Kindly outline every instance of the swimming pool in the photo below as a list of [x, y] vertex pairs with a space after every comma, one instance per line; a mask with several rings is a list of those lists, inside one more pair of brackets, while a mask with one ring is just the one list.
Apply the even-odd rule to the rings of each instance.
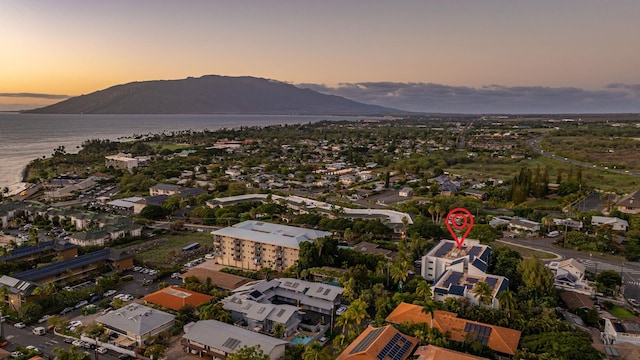
[[303, 334], [299, 334], [290, 342], [295, 345], [300, 344], [307, 345], [313, 338], [314, 337], [307, 335]]

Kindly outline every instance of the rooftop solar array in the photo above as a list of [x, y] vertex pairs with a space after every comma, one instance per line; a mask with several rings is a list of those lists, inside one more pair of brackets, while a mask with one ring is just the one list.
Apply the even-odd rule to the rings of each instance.
[[63, 273], [69, 269], [73, 269], [96, 263], [107, 259], [109, 254], [109, 248], [100, 250], [74, 258], [68, 260], [55, 263], [39, 268], [29, 270], [13, 275], [16, 278], [31, 281], [35, 281]]
[[386, 328], [378, 328], [371, 331], [365, 336], [363, 340], [358, 343], [351, 351], [350, 354], [354, 354], [365, 350], [377, 339], [384, 330]]
[[618, 357], [619, 355], [618, 351], [614, 348], [609, 346], [604, 346], [605, 353], [609, 356], [614, 357]]
[[460, 296], [464, 296], [464, 291], [465, 287], [463, 286], [455, 285], [451, 285], [449, 292], [451, 294]]
[[458, 283], [463, 276], [465, 274], [458, 272], [454, 272], [451, 272], [450, 276], [445, 280], [444, 285], [446, 287], [447, 287], [452, 284], [458, 284]]
[[472, 246], [468, 253], [469, 258], [471, 259], [478, 256], [482, 250], [482, 247], [476, 246]]
[[622, 325], [626, 331], [627, 332], [640, 332], [640, 327], [638, 324], [632, 323], [623, 323]]
[[234, 338], [228, 338], [223, 344], [222, 346], [233, 350], [241, 343], [241, 341]]
[[486, 263], [480, 259], [478, 258], [476, 258], [472, 263], [472, 265], [481, 271], [481, 272], [486, 273], [488, 269], [488, 267]]
[[487, 277], [485, 280], [486, 283], [493, 289], [498, 281], [498, 279], [493, 277]]
[[475, 333], [477, 337], [482, 343], [483, 345], [487, 345], [492, 329], [491, 327], [486, 326], [467, 322], [464, 331], [467, 333]]
[[385, 360], [389, 359], [394, 360], [401, 360], [412, 346], [412, 343], [402, 336], [400, 334], [396, 333], [392, 338], [378, 354], [377, 357], [378, 360]]
[[436, 257], [441, 257], [448, 253], [452, 248], [453, 248], [454, 244], [450, 242], [443, 242], [442, 244], [437, 250], [434, 255]]
[[621, 323], [613, 322], [612, 323], [616, 331], [621, 333], [626, 331], [625, 329]]

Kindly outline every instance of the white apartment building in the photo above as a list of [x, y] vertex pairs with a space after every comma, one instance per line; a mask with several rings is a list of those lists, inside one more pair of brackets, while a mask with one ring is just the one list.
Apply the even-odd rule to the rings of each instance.
[[125, 169], [131, 172], [135, 168], [139, 166], [139, 162], [137, 158], [133, 158], [126, 154], [119, 154], [115, 155], [105, 156], [105, 167], [112, 167], [118, 169]]
[[[442, 240], [425, 255], [422, 258], [421, 275], [428, 281], [432, 282], [436, 280], [455, 262], [460, 259], [467, 258], [466, 263], [475, 263], [480, 267], [484, 268], [485, 273], [491, 251], [489, 246], [480, 244], [479, 240], [469, 239], [465, 239], [461, 247], [458, 248], [456, 242], [452, 240]], [[477, 258], [481, 261], [476, 262]]]

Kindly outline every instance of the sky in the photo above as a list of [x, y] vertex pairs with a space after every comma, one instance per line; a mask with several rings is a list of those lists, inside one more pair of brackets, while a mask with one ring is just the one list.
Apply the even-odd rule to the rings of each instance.
[[273, 79], [368, 103], [421, 112], [505, 112], [518, 113], [593, 112], [640, 112], [640, 0], [540, 0], [522, 1], [500, 0], [455, 1], [415, 0], [314, 0], [209, 0], [205, 1], [121, 0], [0, 0], [0, 110], [14, 110], [38, 107], [119, 84], [135, 81], [196, 77], [204, 75], [251, 76]]

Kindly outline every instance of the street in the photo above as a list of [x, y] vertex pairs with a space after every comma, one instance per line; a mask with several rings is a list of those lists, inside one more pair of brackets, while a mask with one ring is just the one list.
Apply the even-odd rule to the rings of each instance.
[[[530, 247], [540, 251], [555, 253], [563, 257], [563, 259], [574, 258], [585, 266], [589, 272], [598, 273], [604, 270], [613, 270], [621, 274], [623, 282], [625, 298], [629, 298], [640, 299], [640, 263], [636, 262], [629, 262], [620, 257], [598, 253], [591, 254], [571, 249], [564, 249], [553, 245], [554, 239], [549, 238], [535, 239], [529, 239], [524, 238], [520, 239], [509, 239], [508, 242], [518, 245], [522, 245]], [[552, 260], [542, 260], [547, 262]]]

